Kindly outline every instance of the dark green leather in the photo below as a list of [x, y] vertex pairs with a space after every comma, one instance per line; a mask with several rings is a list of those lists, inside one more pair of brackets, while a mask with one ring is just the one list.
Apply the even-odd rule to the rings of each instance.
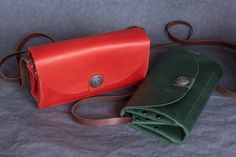
[[[175, 143], [179, 143], [183, 141], [188, 137], [193, 126], [198, 117], [208, 100], [212, 92], [215, 88], [222, 75], [222, 70], [217, 62], [205, 56], [192, 51], [175, 47], [169, 49], [166, 54], [163, 55], [161, 59], [143, 82], [129, 101], [126, 106], [121, 112], [121, 116], [132, 115], [132, 120], [131, 127], [159, 138], [160, 137]], [[185, 76], [190, 79], [187, 85], [183, 86], [176, 84], [174, 80], [179, 76]]]

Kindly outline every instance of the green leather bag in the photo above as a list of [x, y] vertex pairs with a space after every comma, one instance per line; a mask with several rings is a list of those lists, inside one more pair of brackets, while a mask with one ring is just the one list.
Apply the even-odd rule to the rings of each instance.
[[132, 121], [130, 126], [144, 133], [152, 135], [156, 137], [165, 139], [175, 143], [179, 143], [183, 141], [188, 137], [193, 126], [208, 100], [212, 92], [215, 88], [222, 75], [222, 70], [220, 66], [217, 62], [210, 58], [192, 51], [175, 47], [177, 48], [170, 48], [163, 56], [139, 87], [123, 109], [122, 108], [121, 116], [132, 116]]

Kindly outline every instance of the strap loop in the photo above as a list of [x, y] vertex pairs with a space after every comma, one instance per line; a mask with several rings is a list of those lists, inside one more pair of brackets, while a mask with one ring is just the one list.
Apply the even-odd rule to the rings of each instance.
[[[172, 21], [167, 24], [165, 28], [165, 29], [167, 33], [169, 38], [173, 41], [178, 43], [179, 41], [183, 41], [190, 40], [192, 36], [193, 32], [193, 27], [188, 22], [179, 20], [175, 20], [177, 21]], [[188, 35], [186, 38], [187, 39], [182, 39], [175, 37], [177, 36], [172, 35], [171, 31], [170, 30], [173, 26], [177, 26], [175, 25], [182, 25], [186, 26], [189, 30]]]
[[0, 72], [0, 79], [10, 82], [20, 82], [21, 85], [20, 67], [20, 63], [21, 55], [28, 52], [26, 51], [28, 50], [22, 50], [22, 49], [28, 41], [34, 38], [41, 37], [47, 38], [48, 39], [53, 42], [55, 42], [55, 40], [53, 38], [46, 34], [37, 32], [36, 33], [32, 33], [25, 36], [20, 39], [17, 43], [17, 45], [15, 49], [15, 52], [12, 53], [3, 58], [0, 62], [0, 67], [2, 66], [5, 61], [13, 57], [16, 57], [17, 68], [18, 74], [17, 76], [13, 77], [6, 76], [6, 75]]

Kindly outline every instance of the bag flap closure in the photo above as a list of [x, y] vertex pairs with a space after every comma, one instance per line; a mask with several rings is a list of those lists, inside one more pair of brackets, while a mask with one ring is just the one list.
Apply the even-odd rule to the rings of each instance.
[[197, 77], [199, 69], [199, 65], [197, 61], [192, 53], [184, 49], [178, 48], [170, 48], [162, 57], [158, 63], [156, 64], [154, 68], [147, 77], [142, 83], [133, 96], [127, 104], [127, 107], [133, 107], [137, 106], [142, 107], [154, 107], [166, 105], [176, 102], [185, 96], [186, 94], [191, 88], [194, 83], [196, 77]]
[[[122, 81], [126, 81], [128, 82], [133, 79], [133, 83], [137, 79], [132, 77], [134, 73], [141, 76], [137, 78], [139, 82], [141, 77], [144, 78], [146, 74], [149, 59], [150, 43], [149, 39], [143, 28], [139, 27], [134, 27], [129, 29], [98, 35], [62, 41], [45, 45], [35, 46], [29, 48], [30, 54], [33, 58], [37, 75], [40, 84], [46, 86], [54, 91], [66, 94], [76, 94], [86, 92], [90, 90], [100, 89], [110, 85], [115, 85]], [[96, 75], [100, 75], [103, 80], [103, 84], [97, 88], [90, 87], [90, 79]]]

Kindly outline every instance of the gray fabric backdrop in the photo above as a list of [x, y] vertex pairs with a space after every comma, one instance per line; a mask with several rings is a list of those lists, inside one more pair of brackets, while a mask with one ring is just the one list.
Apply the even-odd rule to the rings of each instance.
[[[72, 120], [68, 112], [72, 104], [62, 106], [42, 111], [37, 108], [36, 104], [28, 92], [17, 84], [13, 84], [0, 81], [0, 156], [4, 157], [6, 156], [29, 157], [33, 156], [42, 157], [57, 157], [62, 156], [73, 157], [84, 156], [82, 157], [99, 156], [103, 157], [124, 156], [153, 156], [157, 157], [166, 156], [170, 157], [189, 156], [202, 156], [207, 157], [212, 156], [217, 156], [236, 157], [236, 101], [232, 99], [226, 98], [213, 94], [207, 105], [200, 116], [192, 131], [190, 138], [183, 144], [179, 145], [171, 144], [165, 141], [157, 140], [136, 131], [126, 126], [111, 126], [99, 128], [95, 128], [79, 125]], [[175, 19], [181, 19], [186, 20], [193, 24], [195, 30], [193, 38], [207, 38], [224, 40], [236, 43], [236, 24], [235, 20], [236, 14], [236, 1], [232, 0], [223, 1], [221, 0], [165, 0], [161, 1], [149, 0], [83, 0], [79, 1], [73, 0], [43, 0], [39, 1], [33, 0], [0, 0], [0, 50], [1, 48], [0, 58], [8, 54], [13, 50], [18, 39], [25, 34], [38, 31], [48, 33], [60, 40], [111, 31], [120, 29], [135, 25], [143, 26], [153, 41], [159, 43], [168, 41], [163, 31], [165, 24], [169, 21]], [[220, 83], [226, 86], [236, 90], [235, 71], [235, 52], [226, 49], [220, 48], [205, 47], [207, 48], [192, 48], [216, 58], [223, 65], [224, 71], [224, 77]], [[12, 62], [8, 62], [3, 71], [13, 72], [15, 68]], [[151, 53], [151, 62], [157, 58], [159, 53], [156, 50]], [[184, 30], [178, 28], [175, 32], [181, 36]], [[30, 44], [39, 44], [47, 41], [35, 41]], [[89, 114], [91, 109], [85, 107], [84, 111]], [[92, 106], [102, 112], [100, 107]]]

